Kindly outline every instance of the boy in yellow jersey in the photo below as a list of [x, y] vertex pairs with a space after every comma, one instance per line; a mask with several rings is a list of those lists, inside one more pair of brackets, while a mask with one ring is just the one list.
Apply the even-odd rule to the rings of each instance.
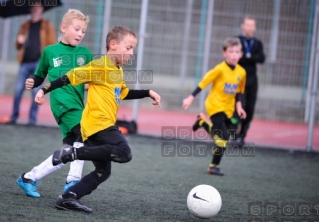
[[37, 94], [35, 100], [38, 104], [42, 104], [44, 94], [70, 83], [74, 86], [83, 83], [89, 83], [87, 102], [82, 115], [81, 124], [81, 132], [84, 143], [83, 147], [75, 149], [74, 147], [64, 144], [61, 149], [56, 151], [53, 155], [52, 160], [53, 165], [64, 163], [77, 159], [82, 160], [91, 160], [95, 166], [95, 170], [82, 178], [80, 182], [69, 188], [64, 194], [59, 196], [55, 205], [58, 209], [83, 211], [89, 213], [93, 210], [78, 202], [79, 199], [95, 190], [99, 185], [110, 177], [111, 171], [111, 162], [125, 163], [130, 161], [132, 158], [131, 150], [125, 138], [115, 125], [120, 100], [125, 99], [137, 99], [146, 97], [150, 97], [154, 100], [153, 104], [156, 108], [160, 106], [160, 96], [152, 90], [136, 90], [128, 89], [123, 79], [123, 69], [118, 65], [125, 65], [130, 60], [137, 43], [137, 37], [132, 31], [122, 26], [118, 26], [110, 30], [107, 36], [107, 54], [99, 59], [93, 61], [82, 67], [73, 69], [61, 78], [54, 80], [47, 86], [41, 89]]
[[202, 80], [199, 83], [197, 88], [193, 92], [193, 93], [183, 100], [183, 108], [186, 110], [192, 103], [196, 95], [210, 84], [212, 84], [212, 87], [206, 99], [205, 104], [206, 111], [210, 117], [211, 123], [207, 121], [204, 114], [200, 113], [197, 120], [193, 126], [193, 130], [195, 131], [202, 127], [211, 135], [214, 140], [215, 144], [212, 161], [207, 171], [209, 174], [213, 174], [223, 176], [224, 174], [219, 167], [220, 162], [230, 136], [229, 127], [231, 125], [230, 118], [232, 117], [236, 103], [237, 112], [240, 118], [245, 118], [246, 114], [242, 107], [241, 99], [244, 92], [246, 76], [245, 70], [241, 66], [237, 64], [242, 55], [240, 39], [236, 38], [228, 38], [224, 41], [223, 48], [223, 55], [225, 60], [206, 73]]

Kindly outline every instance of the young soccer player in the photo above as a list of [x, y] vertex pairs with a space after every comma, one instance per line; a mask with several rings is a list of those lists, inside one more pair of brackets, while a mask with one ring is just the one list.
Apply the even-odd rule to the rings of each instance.
[[210, 118], [211, 123], [207, 121], [204, 114], [200, 113], [192, 129], [195, 131], [202, 127], [211, 135], [214, 140], [215, 144], [212, 161], [207, 171], [208, 173], [222, 176], [224, 173], [220, 170], [219, 165], [230, 135], [228, 128], [230, 124], [230, 119], [233, 114], [236, 100], [236, 106], [238, 114], [241, 118], [245, 118], [246, 114], [242, 107], [241, 98], [244, 91], [246, 75], [244, 69], [237, 64], [242, 55], [240, 39], [236, 38], [228, 38], [224, 41], [223, 48], [223, 55], [225, 60], [206, 73], [203, 79], [199, 82], [198, 86], [191, 95], [184, 99], [182, 107], [186, 110], [192, 103], [196, 95], [210, 84], [212, 84], [212, 87], [206, 99], [205, 104], [206, 111]]
[[[47, 46], [44, 50], [34, 77], [26, 80], [26, 89], [31, 89], [41, 85], [46, 77], [51, 81], [63, 75], [73, 68], [85, 65], [92, 60], [92, 55], [89, 49], [78, 45], [84, 37], [90, 18], [79, 11], [71, 8], [64, 16], [60, 27], [62, 34], [60, 37], [60, 42], [53, 45]], [[50, 94], [50, 103], [52, 112], [57, 123], [62, 133], [63, 144], [70, 144], [77, 148], [83, 145], [80, 130], [80, 122], [84, 106], [84, 85], [82, 84], [75, 87], [69, 85], [59, 89]], [[16, 181], [19, 186], [31, 197], [41, 197], [36, 188], [37, 181], [49, 174], [61, 168], [63, 164], [52, 166], [52, 155], [27, 173], [23, 173]], [[78, 182], [81, 178], [83, 165], [84, 161], [77, 160], [71, 163], [64, 190]]]
[[64, 163], [78, 159], [83, 160], [91, 160], [95, 166], [95, 170], [82, 178], [80, 182], [71, 187], [63, 194], [58, 197], [55, 205], [58, 209], [83, 211], [88, 213], [92, 213], [92, 209], [85, 206], [78, 201], [79, 199], [95, 190], [99, 185], [110, 177], [111, 171], [111, 161], [121, 163], [129, 162], [132, 158], [131, 149], [126, 140], [119, 130], [115, 125], [120, 100], [135, 99], [150, 97], [154, 100], [153, 104], [156, 108], [160, 106], [160, 96], [152, 90], [136, 90], [128, 89], [124, 80], [123, 70], [120, 65], [125, 65], [130, 60], [137, 43], [137, 38], [134, 32], [123, 26], [119, 26], [111, 29], [107, 36], [107, 54], [98, 60], [94, 60], [86, 66], [74, 69], [69, 72], [64, 76], [54, 81], [49, 85], [39, 90], [34, 101], [39, 104], [43, 104], [43, 95], [55, 89], [64, 86], [70, 83], [75, 86], [84, 83], [89, 83], [87, 103], [83, 112], [81, 123], [81, 130], [84, 143], [83, 147], [76, 149], [68, 145], [63, 145], [61, 149], [55, 152], [52, 159], [53, 165]]

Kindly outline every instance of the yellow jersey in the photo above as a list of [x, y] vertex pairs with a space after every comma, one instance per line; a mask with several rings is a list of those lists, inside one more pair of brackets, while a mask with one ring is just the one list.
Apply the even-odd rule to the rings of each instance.
[[124, 76], [122, 68], [115, 65], [108, 56], [104, 56], [99, 59], [94, 60], [86, 65], [72, 70], [66, 74], [68, 77], [72, 85], [75, 86], [84, 83], [89, 83], [87, 102], [82, 114], [81, 125], [81, 132], [83, 141], [87, 140], [89, 136], [109, 127], [115, 125], [120, 100], [124, 99], [127, 95], [129, 91], [124, 80]]
[[206, 99], [205, 104], [206, 111], [209, 116], [213, 115], [220, 112], [224, 112], [228, 118], [232, 117], [235, 107], [235, 101], [236, 93], [244, 93], [245, 86], [246, 80], [246, 73], [243, 67], [237, 64], [233, 70], [225, 61], [223, 61], [212, 69], [208, 71], [201, 81], [199, 82], [198, 87], [202, 89], [206, 88], [209, 84], [213, 84], [212, 85], [211, 89]]

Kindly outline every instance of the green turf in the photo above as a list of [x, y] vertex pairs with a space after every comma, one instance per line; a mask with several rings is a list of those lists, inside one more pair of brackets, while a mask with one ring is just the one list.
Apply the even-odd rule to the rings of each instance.
[[[0, 125], [0, 149], [1, 153], [0, 164], [0, 190], [1, 194], [0, 209], [0, 221], [43, 221], [47, 222], [80, 221], [202, 221], [189, 213], [186, 202], [188, 192], [198, 184], [208, 184], [213, 186], [220, 192], [223, 202], [222, 210], [210, 221], [250, 221], [253, 217], [248, 214], [248, 207], [250, 202], [274, 202], [271, 204], [300, 203], [314, 204], [318, 202], [319, 190], [319, 154], [291, 153], [287, 151], [260, 149], [255, 149], [255, 156], [248, 157], [236, 156], [227, 156], [222, 159], [221, 168], [227, 174], [223, 177], [218, 177], [206, 174], [206, 169], [211, 160], [211, 157], [162, 157], [161, 152], [161, 145], [163, 141], [157, 138], [137, 136], [126, 136], [133, 151], [133, 160], [129, 163], [124, 164], [112, 163], [112, 176], [91, 194], [82, 198], [81, 202], [89, 207], [93, 208], [93, 213], [89, 215], [84, 213], [68, 211], [61, 211], [54, 208], [55, 199], [61, 194], [69, 167], [68, 164], [60, 170], [44, 178], [37, 189], [43, 197], [36, 199], [27, 196], [14, 182], [20, 174], [27, 171], [44, 160], [56, 149], [61, 145], [61, 137], [58, 128], [53, 128]], [[92, 162], [85, 162], [84, 169], [85, 174], [93, 170]], [[305, 217], [291, 217], [287, 219], [301, 219]], [[272, 217], [277, 221], [283, 216]], [[256, 219], [264, 218], [261, 216]]]

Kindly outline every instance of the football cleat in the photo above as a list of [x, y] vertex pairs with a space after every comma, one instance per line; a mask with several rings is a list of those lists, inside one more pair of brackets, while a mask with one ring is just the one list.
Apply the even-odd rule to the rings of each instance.
[[27, 195], [35, 198], [39, 198], [40, 196], [40, 195], [36, 190], [36, 185], [40, 183], [38, 181], [34, 181], [30, 179], [24, 178], [24, 174], [22, 174], [16, 181], [17, 185], [24, 190]]
[[206, 117], [204, 113], [199, 113], [197, 117], [197, 119], [193, 126], [193, 131], [196, 131], [201, 127], [200, 122], [202, 121], [206, 121]]
[[68, 191], [66, 190], [68, 189], [72, 186], [78, 183], [79, 182], [81, 181], [79, 180], [74, 180], [70, 182], [65, 184], [64, 188], [64, 192]]
[[53, 166], [55, 166], [62, 163], [65, 164], [65, 163], [74, 161], [76, 158], [75, 148], [67, 144], [63, 144], [61, 148], [60, 149], [55, 151], [53, 154], [52, 158], [52, 162]]
[[207, 169], [207, 173], [210, 174], [221, 176], [224, 176], [224, 174], [220, 169], [219, 167], [213, 166], [215, 167], [210, 167]]
[[87, 207], [81, 203], [80, 203], [76, 197], [76, 194], [73, 195], [75, 196], [68, 198], [63, 198], [63, 197], [61, 194], [56, 201], [56, 205], [54, 206], [58, 209], [63, 210], [68, 210], [81, 211], [87, 213], [92, 213], [92, 209]]

